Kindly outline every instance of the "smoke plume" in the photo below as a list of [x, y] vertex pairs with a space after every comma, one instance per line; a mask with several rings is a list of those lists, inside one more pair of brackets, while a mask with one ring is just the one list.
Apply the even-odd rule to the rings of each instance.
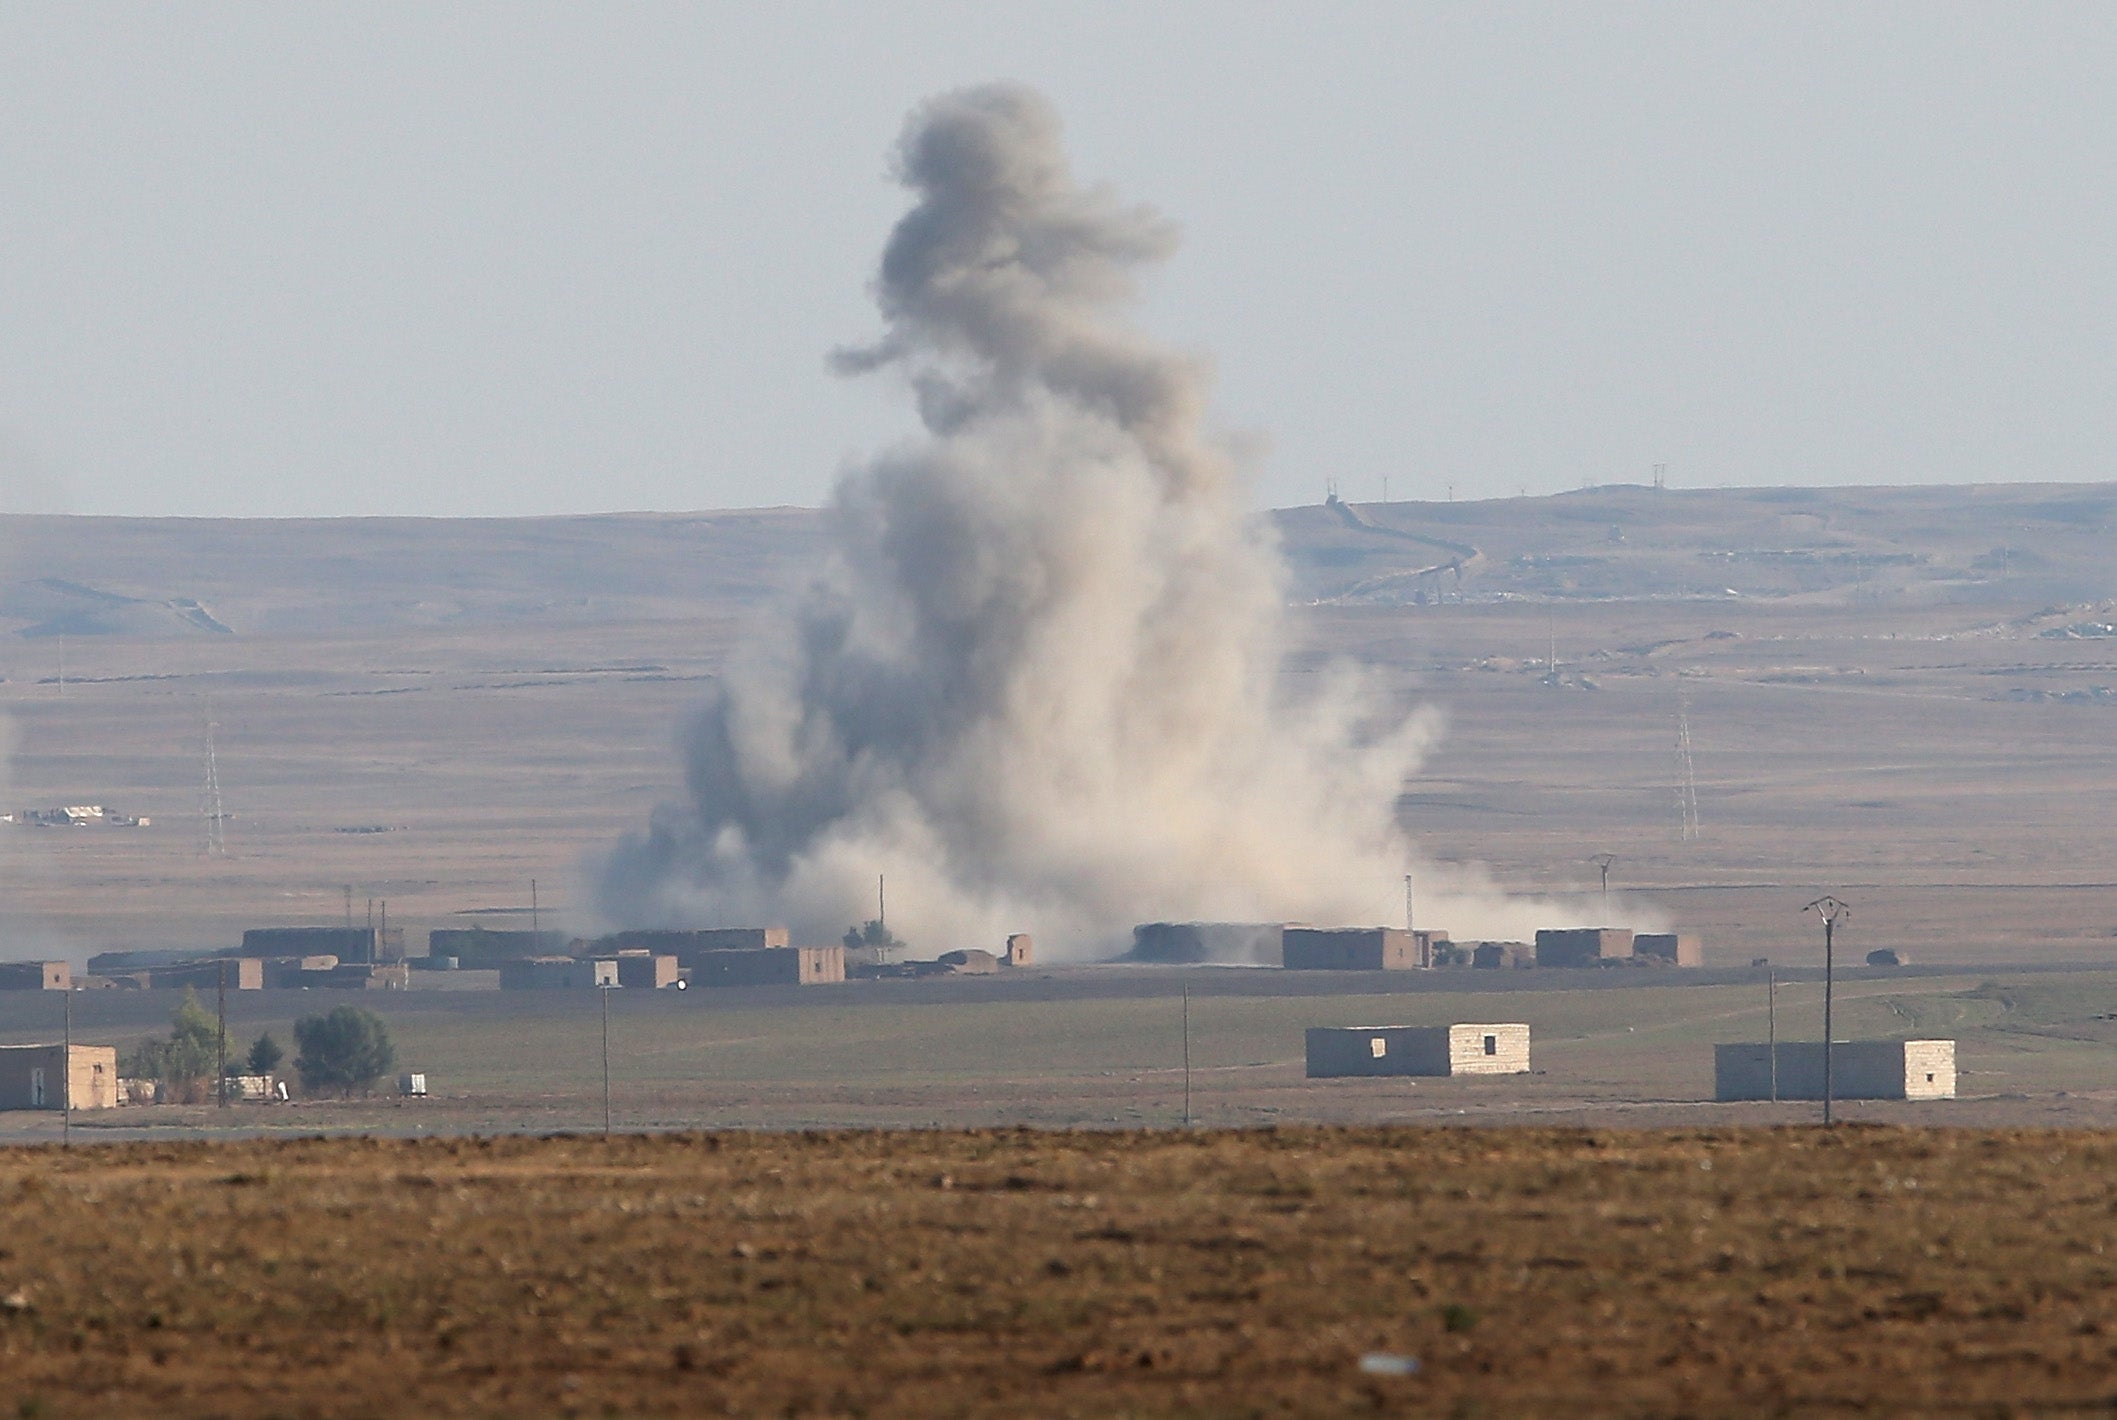
[[1394, 803], [1435, 727], [1431, 716], [1390, 708], [1347, 671], [1295, 697], [1280, 672], [1286, 635], [1280, 565], [1236, 462], [1205, 428], [1205, 371], [1124, 324], [1137, 273], [1173, 251], [1171, 225], [1070, 174], [1052, 109], [1031, 91], [997, 84], [943, 95], [912, 113], [895, 158], [914, 200], [885, 247], [875, 292], [886, 326], [875, 345], [836, 357], [845, 372], [896, 371], [915, 394], [926, 435], [842, 476], [826, 511], [835, 556], [789, 617], [738, 652], [685, 737], [688, 794], [613, 854], [601, 885], [604, 914], [627, 924], [786, 922], [805, 940], [829, 941], [872, 912], [877, 875], [888, 875], [891, 924], [924, 949], [995, 943], [1003, 930], [1031, 930], [1065, 956], [1122, 944], [1135, 921], [1192, 918], [1370, 923], [1398, 918], [1407, 868], [1433, 893], [1421, 921], [1494, 936], [1550, 917], [1489, 894], [1447, 897], [1432, 868], [1411, 864]]

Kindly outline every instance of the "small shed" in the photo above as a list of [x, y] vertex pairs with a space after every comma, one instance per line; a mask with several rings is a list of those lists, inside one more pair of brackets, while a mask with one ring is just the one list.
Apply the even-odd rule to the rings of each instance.
[[0, 1110], [64, 1109], [66, 1093], [71, 1093], [73, 1109], [113, 1108], [118, 1102], [117, 1053], [115, 1047], [86, 1045], [67, 1045], [54, 1043], [0, 1047]]
[[1013, 968], [1025, 968], [1032, 964], [1033, 945], [1031, 935], [1027, 933], [1014, 933], [1006, 936], [1004, 953], [1001, 959], [1004, 965]]
[[1310, 1079], [1356, 1076], [1433, 1076], [1518, 1074], [1530, 1071], [1530, 1030], [1524, 1023], [1458, 1023], [1441, 1026], [1318, 1027], [1306, 1031], [1306, 1074]]
[[[1831, 1052], [1832, 1095], [1837, 1099], [1953, 1099], [1956, 1094], [1955, 1040], [1949, 1039], [1837, 1042]], [[1720, 1101], [1787, 1100], [1821, 1100], [1824, 1092], [1824, 1048], [1822, 1042], [1778, 1042], [1775, 1065], [1773, 1047], [1763, 1042], [1715, 1045], [1715, 1098]]]

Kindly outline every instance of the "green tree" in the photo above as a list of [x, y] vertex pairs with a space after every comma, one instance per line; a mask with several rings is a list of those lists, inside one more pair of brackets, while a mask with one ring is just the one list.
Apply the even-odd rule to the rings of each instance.
[[249, 1072], [254, 1075], [271, 1075], [284, 1059], [284, 1049], [268, 1031], [259, 1036], [250, 1048], [247, 1057]]
[[151, 1038], [142, 1042], [127, 1060], [124, 1073], [137, 1078], [154, 1079], [174, 1095], [203, 1097], [205, 1082], [212, 1080], [219, 1068], [223, 1038], [213, 1015], [205, 1011], [194, 990], [188, 988], [171, 1019], [172, 1031], [167, 1039]]
[[846, 949], [876, 948], [885, 953], [905, 948], [907, 944], [899, 939], [879, 920], [871, 919], [860, 926], [849, 929], [842, 940]]
[[377, 1015], [360, 1007], [341, 1005], [325, 1015], [305, 1017], [295, 1023], [294, 1034], [298, 1053], [294, 1063], [306, 1093], [335, 1092], [342, 1096], [371, 1090], [377, 1080], [395, 1070], [396, 1056], [385, 1026]]

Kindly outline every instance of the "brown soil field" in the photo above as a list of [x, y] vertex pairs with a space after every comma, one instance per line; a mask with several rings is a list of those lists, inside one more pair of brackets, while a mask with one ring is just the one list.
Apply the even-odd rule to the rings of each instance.
[[[1090, 1133], [995, 1131], [293, 1142], [20, 1149], [0, 1156], [0, 1369], [18, 1415], [1012, 1415], [2033, 1413], [2106, 1407], [2117, 1390], [2117, 1135], [2081, 1132], [1850, 1128], [1683, 1131], [1376, 1129]], [[1374, 1374], [1361, 1363], [1376, 1354], [1417, 1359], [1412, 1374]]]

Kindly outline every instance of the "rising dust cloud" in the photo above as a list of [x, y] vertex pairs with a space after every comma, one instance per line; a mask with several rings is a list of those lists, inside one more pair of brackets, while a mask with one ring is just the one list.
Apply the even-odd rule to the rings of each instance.
[[1175, 249], [1169, 223], [1071, 176], [1053, 110], [1033, 91], [997, 84], [943, 95], [913, 112], [896, 153], [897, 173], [917, 199], [888, 239], [875, 292], [887, 327], [877, 344], [836, 357], [846, 373], [896, 372], [915, 392], [926, 435], [843, 476], [826, 509], [833, 559], [791, 614], [739, 650], [684, 738], [688, 794], [611, 855], [599, 891], [605, 916], [630, 926], [786, 922], [801, 939], [827, 942], [873, 912], [877, 874], [888, 875], [891, 926], [924, 950], [996, 944], [1005, 930], [1031, 930], [1060, 956], [1105, 954], [1139, 921], [1185, 919], [1400, 923], [1403, 873], [1419, 882], [1420, 922], [1466, 936], [1519, 937], [1541, 925], [1590, 919], [1576, 910], [1503, 897], [1413, 857], [1396, 819], [1396, 797], [1438, 729], [1431, 712], [1404, 714], [1343, 669], [1296, 695], [1280, 675], [1287, 634], [1280, 564], [1235, 459], [1206, 430], [1206, 372], [1124, 324], [1137, 273]]

